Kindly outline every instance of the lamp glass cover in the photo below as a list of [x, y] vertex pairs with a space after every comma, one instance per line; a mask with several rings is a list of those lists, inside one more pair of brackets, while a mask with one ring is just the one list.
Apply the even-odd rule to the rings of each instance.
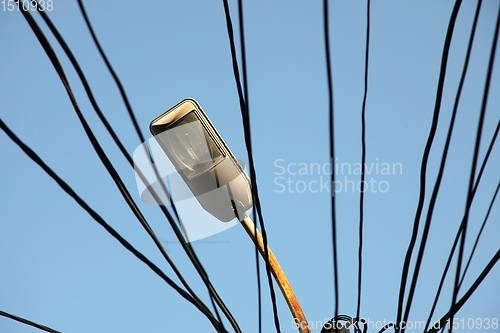
[[176, 159], [179, 163], [183, 173], [188, 179], [192, 179], [206, 172], [216, 165], [224, 159], [221, 152], [207, 132], [198, 118], [192, 110], [168, 128], [166, 132], [166, 143], [169, 151]]

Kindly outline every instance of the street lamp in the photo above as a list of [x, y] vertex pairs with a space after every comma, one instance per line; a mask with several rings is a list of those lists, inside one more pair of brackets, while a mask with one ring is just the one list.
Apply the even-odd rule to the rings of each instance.
[[250, 181], [239, 163], [210, 122], [197, 102], [192, 99], [185, 99], [163, 114], [152, 121], [150, 129], [156, 140], [172, 162], [176, 169], [205, 210], [222, 222], [228, 222], [237, 217], [240, 221], [244, 218], [246, 211], [252, 207], [252, 201]]
[[271, 249], [264, 247], [262, 236], [246, 213], [252, 206], [251, 182], [240, 164], [211, 123], [199, 104], [193, 99], [185, 99], [152, 121], [150, 127], [151, 132], [203, 208], [212, 215], [224, 223], [237, 218], [258, 248], [261, 255], [266, 261], [266, 251], [272, 273], [284, 296], [301, 333], [310, 333], [308, 323], [290, 284]]

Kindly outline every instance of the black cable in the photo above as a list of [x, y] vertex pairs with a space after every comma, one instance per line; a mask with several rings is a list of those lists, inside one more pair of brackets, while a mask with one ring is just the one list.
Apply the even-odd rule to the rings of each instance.
[[[420, 176], [420, 191], [417, 209], [415, 215], [413, 229], [409, 245], [406, 254], [402, 271], [398, 303], [397, 317], [396, 324], [401, 322], [403, 303], [408, 274], [412, 253], [415, 245], [418, 232], [420, 218], [422, 213], [425, 198], [426, 180], [426, 175], [427, 165], [434, 137], [436, 133], [439, 117], [446, 72], [446, 68], [454, 27], [462, 1], [457, 0], [454, 5], [448, 26], [445, 40], [443, 48], [438, 85], [436, 94], [436, 98], [431, 127], [422, 158]], [[401, 332], [401, 328], [398, 326], [398, 332]]]
[[[255, 227], [255, 229], [260, 222], [264, 248], [264, 260], [266, 264], [266, 271], [273, 309], [275, 327], [278, 333], [280, 329], [279, 319], [277, 313], [276, 302], [276, 298], [272, 281], [268, 256], [268, 250], [267, 246], [268, 242], [259, 196], [255, 170], [252, 151], [251, 134], [250, 122], [248, 104], [248, 96], [246, 68], [246, 58], [244, 46], [243, 15], [241, 1], [239, 4], [240, 35], [242, 48], [242, 62], [243, 60], [242, 74], [244, 82], [244, 89], [242, 87], [240, 78], [233, 32], [232, 23], [228, 1], [223, 0], [227, 28], [230, 45], [231, 54], [234, 78], [235, 78], [240, 105], [244, 130], [245, 141], [249, 162], [250, 178], [252, 186], [252, 196], [254, 209], [257, 213]], [[255, 249], [256, 257], [257, 277], [258, 289], [259, 311], [259, 332], [261, 332], [261, 297], [260, 274], [259, 270], [257, 248]], [[243, 89], [246, 91], [243, 94]]]
[[454, 303], [450, 310], [437, 322], [435, 323], [433, 328], [429, 329], [426, 333], [436, 333], [441, 329], [445, 327], [446, 323], [453, 323], [453, 315], [458, 312], [474, 292], [479, 286], [495, 265], [500, 259], [500, 250], [498, 250], [469, 289], [462, 297], [459, 301]]
[[[328, 0], [324, 0], [323, 3], [325, 49], [326, 55], [327, 78], [329, 103], [328, 109], [329, 115], [329, 155], [330, 161], [333, 165], [335, 158], [334, 129], [334, 104], [332, 72], [330, 56], [329, 29], [329, 19]], [[331, 209], [332, 231], [333, 262], [334, 272], [334, 287], [335, 295], [334, 297], [335, 317], [338, 317], [339, 305], [339, 299], [338, 290], [339, 292], [338, 279], [337, 252], [336, 210], [335, 181], [335, 173], [333, 169], [330, 176], [331, 186]]]
[[458, 288], [460, 288], [462, 284], [473, 257], [483, 231], [495, 201], [500, 188], [500, 182], [499, 182], [489, 206], [485, 217], [483, 221], [475, 241], [468, 260], [463, 273], [460, 280]]
[[[426, 328], [428, 328], [438, 302], [442, 288], [443, 288], [445, 279], [452, 261], [453, 255], [457, 246], [460, 234], [460, 226], [456, 233], [455, 239], [451, 249], [446, 263], [441, 278], [433, 303], [430, 313], [427, 320]], [[492, 151], [497, 138], [500, 131], [500, 121], [499, 121], [496, 128], [487, 151], [479, 172], [473, 190], [472, 195], [473, 199], [482, 178], [483, 173]], [[462, 221], [465, 219], [465, 213], [463, 214]]]
[[[237, 59], [236, 56], [236, 49], [234, 41], [234, 34], [231, 16], [230, 13], [229, 5], [227, 0], [223, 0], [223, 5], [226, 23], [226, 27], [228, 34], [230, 50], [232, 61], [233, 74], [235, 78], [241, 112], [247, 112], [246, 105], [240, 80], [240, 77]], [[259, 254], [257, 244], [254, 249], [255, 262], [256, 266], [257, 288], [258, 310], [258, 325], [259, 333], [262, 333], [262, 296], [260, 275]], [[256, 233], [258, 222], [257, 219], [254, 224], [254, 233]], [[251, 210], [255, 211], [254, 206]], [[252, 199], [253, 201], [253, 194]]]
[[434, 184], [429, 204], [419, 249], [409, 292], [404, 315], [403, 322], [407, 322], [417, 282], [420, 269], [424, 254], [426, 244], [432, 221], [432, 217], [443, 176], [454, 127], [460, 99], [467, 72], [475, 34], [479, 14], [482, 1], [479, 1], [477, 5], [473, 23], [470, 35], [464, 64], [459, 84], [455, 98], [452, 114], [446, 137], [444, 148], [442, 153], [437, 177]]
[[3, 316], [22, 323], [36, 328], [43, 331], [53, 333], [61, 333], [61, 332], [44, 325], [34, 322], [29, 320], [9, 313], [4, 311], [0, 310], [0, 316]]
[[142, 143], [145, 141], [144, 137], [141, 131], [137, 120], [123, 86], [112, 66], [107, 57], [101, 46], [93, 29], [84, 7], [82, 0], [77, 0], [80, 10], [85, 21], [87, 27], [98, 50], [115, 82], [118, 88], [124, 102], [130, 118], [137, 133]]
[[[56, 29], [48, 18], [43, 12], [41, 12], [42, 16], [53, 32], [70, 59], [80, 78], [90, 99], [95, 111], [110, 133], [113, 134], [112, 129], [107, 122], [104, 116], [100, 110], [93, 96], [91, 89], [87, 82], [85, 77], [78, 64], [68, 47]], [[130, 206], [132, 204], [131, 208], [136, 215], [136, 216], [153, 240], [170, 265], [174, 264], [173, 263], [164, 250], [161, 244], [147, 222], [143, 217], [135, 203], [131, 198], [127, 191], [125, 199]], [[181, 281], [194, 296], [196, 300], [200, 301], [203, 306], [206, 307], [196, 295], [185, 281], [180, 273], [174, 265], [172, 268]], [[123, 148], [122, 152], [129, 162], [133, 160], [124, 149], [123, 146], [116, 135], [113, 138], [118, 146]], [[126, 189], [124, 185], [122, 183], [122, 188]], [[219, 316], [219, 322], [222, 322]], [[130, 166], [134, 166], [132, 162]], [[108, 164], [112, 167], [111, 163]], [[62, 68], [59, 63], [59, 67]], [[140, 170], [136, 170], [140, 173]], [[141, 173], [142, 179], [143, 177]], [[117, 178], [121, 181], [121, 179]]]
[[[257, 225], [260, 225], [263, 242], [266, 267], [266, 272], [270, 291], [271, 303], [273, 310], [275, 328], [278, 333], [281, 332], [278, 314], [276, 296], [270, 268], [268, 243], [267, 234], [264, 221], [259, 194], [257, 179], [253, 157], [251, 134], [251, 127], [249, 103], [246, 58], [244, 27], [244, 20], [242, 0], [238, 0], [238, 5], [240, 41], [242, 64], [242, 71], [244, 98], [246, 105], [246, 110], [241, 110], [244, 130], [245, 143], [247, 150], [247, 154], [249, 161], [250, 176], [252, 187], [253, 210], [257, 212], [255, 227], [255, 233], [256, 231]], [[257, 251], [257, 243], [255, 247], [256, 258], [258, 258]]]
[[[78, 4], [86, 25], [97, 48], [106, 66], [119, 90], [121, 96], [133, 125], [139, 138], [140, 142], [145, 142], [144, 138], [140, 129], [134, 113], [124, 88], [99, 42], [91, 24], [82, 1], [78, 0]], [[209, 286], [209, 295], [217, 317], [219, 321], [223, 324], [214, 301], [214, 295], [210, 291], [211, 288]], [[132, 159], [125, 149], [120, 149], [123, 155], [126, 156], [132, 167], [134, 167]], [[175, 224], [163, 206], [162, 208], [163, 212], [169, 221], [172, 227]], [[175, 215], [180, 222], [180, 220], [174, 202], [172, 202], [172, 207]], [[194, 258], [189, 258], [192, 260], [199, 261], [193, 249], [190, 249]], [[162, 186], [162, 190], [166, 193], [168, 192], [163, 181], [160, 181], [160, 185]], [[157, 170], [156, 165], [154, 165], [154, 170], [156, 178], [161, 179]], [[201, 276], [204, 271], [203, 267], [201, 267], [202, 273], [198, 272]], [[115, 140], [115, 141], [120, 148], [119, 140]], [[190, 257], [190, 253], [184, 249], [188, 256]], [[231, 317], [232, 317], [228, 309], [226, 309]], [[233, 317], [230, 321], [235, 322]], [[98, 108], [95, 108], [97, 113]], [[181, 239], [178, 240], [183, 243]], [[152, 189], [154, 193], [156, 191]], [[208, 281], [208, 276], [206, 278]]]
[[17, 137], [15, 133], [0, 119], [0, 127], [14, 143], [22, 149], [24, 153], [47, 173], [61, 188], [65, 192], [72, 198], [100, 225], [114, 238], [123, 246], [145, 264], [167, 283], [171, 287], [175, 290], [185, 299], [191, 303], [207, 316], [216, 329], [220, 325], [206, 314], [201, 306], [185, 291], [174, 282], [157, 266], [152, 262], [125, 239], [114, 229], [94, 210], [60, 177], [27, 145]]
[[[182, 234], [175, 223], [172, 217], [165, 207], [161, 206], [160, 207], [167, 218], [184, 250], [188, 256], [207, 287], [219, 321], [223, 328], [223, 324], [217, 311], [213, 301], [217, 302], [227, 317], [236, 332], [241, 332], [236, 321], [210, 282], [206, 273], [190, 244], [186, 244]], [[68, 46], [48, 17], [44, 12], [40, 11], [41, 15], [70, 59], [84, 85], [86, 92], [90, 99], [95, 111], [99, 114], [101, 114], [100, 118], [103, 122], [104, 117], [93, 97], [91, 90], [77, 62]], [[140, 138], [143, 138], [138, 127], [136, 129]], [[162, 244], [157, 239], [157, 246]], [[109, 167], [113, 168], [111, 163], [107, 163]], [[135, 205], [133, 199], [129, 204]], [[107, 159], [106, 155], [102, 154], [103, 158]], [[117, 137], [115, 137], [115, 142], [119, 141]], [[105, 167], [106, 163], [101, 159]], [[107, 166], [108, 172], [112, 173]], [[158, 174], [155, 165], [155, 172]], [[106, 127], [109, 131], [110, 126]], [[137, 125], [135, 121], [133, 125]], [[163, 191], [167, 191], [165, 187]], [[128, 160], [131, 160], [130, 155]]]
[[357, 305], [356, 318], [360, 318], [361, 297], [362, 283], [362, 274], [363, 234], [364, 212], [365, 173], [366, 163], [366, 105], [368, 89], [368, 76], [369, 54], [370, 28], [370, 7], [371, 1], [367, 0], [367, 21], [366, 32], [365, 59], [364, 82], [364, 92], [362, 105], [361, 124], [362, 133], [361, 138], [362, 151], [361, 156], [361, 164], [362, 168], [361, 175], [361, 184], [359, 208], [360, 212], [359, 231], [358, 266]]
[[[472, 193], [480, 146], [483, 128], [491, 81], [495, 59], [496, 49], [500, 28], [500, 6], [497, 15], [496, 26], [491, 49], [487, 73], [481, 108], [476, 137], [474, 152], [469, 182], [467, 198], [467, 205], [465, 211], [465, 218], [462, 222], [460, 227], [461, 231], [461, 235], [457, 266], [455, 276], [454, 286], [450, 312], [456, 302], [459, 290], [459, 284], [461, 273], [461, 267], [463, 258], [470, 208], [472, 201]], [[450, 325], [449, 330], [450, 333], [453, 331], [453, 325]], [[453, 322], [454, 313], [451, 314], [451, 322]]]
[[[239, 73], [239, 68], [236, 55], [236, 49], [234, 41], [234, 35], [228, 0], [223, 0], [224, 14], [225, 12], [226, 28], [228, 33], [232, 62], [233, 74], [235, 78], [241, 112], [245, 113], [246, 117], [248, 110], [247, 110]], [[262, 333], [262, 295], [260, 275], [259, 253], [257, 244], [254, 249], [255, 262], [256, 266], [257, 286], [258, 310], [258, 327], [259, 333]], [[258, 217], [254, 224], [254, 234], [256, 234], [258, 223]], [[252, 210], [255, 211], [254, 203], [252, 205]], [[252, 195], [252, 201], [254, 202], [253, 193]], [[240, 26], [244, 26], [243, 25], [240, 21]], [[242, 48], [244, 48], [243, 44]]]
[[[23, 14], [33, 30], [47, 54], [53, 65], [60, 77], [65, 87], [79, 119], [90, 141], [104, 166], [110, 174], [125, 200], [131, 209], [148, 233], [153, 239], [164, 255], [167, 253], [161, 250], [163, 248], [160, 241], [154, 236], [154, 233], [145, 220], [113, 166], [102, 149], [80, 110], [67, 79], [54, 51], [51, 47], [45, 36], [29, 13], [23, 10]], [[91, 94], [90, 89], [77, 63], [72, 63], [81, 75], [82, 83], [86, 84], [87, 92]], [[71, 59], [76, 62], [70, 51], [65, 43], [60, 43], [69, 53]], [[48, 24], [50, 23], [49, 27], [55, 28], [47, 17], [42, 15]], [[94, 106], [98, 111], [98, 105], [93, 101]], [[89, 97], [93, 100], [93, 96], [89, 94]], [[57, 38], [61, 36], [57, 34], [55, 34]]]
[[[129, 153], [126, 150], [123, 144], [114, 131], [102, 112], [95, 99], [89, 84], [81, 68], [76, 60], [70, 50], [69, 51], [68, 56], [81, 80], [85, 90], [94, 109], [99, 118], [115, 142], [122, 154], [133, 167], [133, 160]], [[153, 241], [157, 247], [174, 271], [174, 272], [184, 286], [194, 298], [201, 302], [201, 301], [191, 288], [166, 252], [158, 238], [138, 208], [139, 207], [134, 207], [133, 211], [136, 215], [139, 221]], [[68, 49], [66, 44], [62, 46], [64, 50]]]
[[378, 333], [382, 333], [384, 332], [391, 327], [393, 327], [395, 332], [396, 332], [397, 329], [394, 323], [389, 323], [383, 327]]
[[236, 53], [236, 49], [234, 41], [234, 34], [228, 1], [227, 0], [223, 0], [223, 4], [226, 22], [226, 26], [230, 43], [229, 43], [232, 61], [233, 74], [235, 78], [237, 91], [238, 93], [240, 108], [246, 115], [247, 110], [242, 87], [240, 77], [237, 59]]
[[[144, 137], [140, 129], [136, 118], [124, 88], [121, 82], [113, 68], [99, 42], [85, 10], [82, 0], [78, 0], [79, 7], [88, 29], [97, 48], [117, 86], [130, 118], [139, 138], [140, 142], [145, 142]], [[209, 287], [209, 293], [211, 302], [218, 320], [222, 323], [222, 321], [216, 306], [214, 302], [214, 298]], [[134, 167], [132, 158], [130, 156], [124, 149], [120, 149], [122, 153], [127, 159], [132, 167]], [[180, 221], [174, 202], [172, 204], [173, 210], [179, 221]], [[169, 193], [161, 180], [160, 183], [164, 192]], [[155, 164], [154, 169], [157, 179], [160, 179], [157, 169]], [[175, 224], [164, 211], [165, 215], [171, 224]], [[121, 143], [118, 139], [115, 139], [115, 143], [120, 147]], [[103, 115], [102, 117], [98, 117], [102, 120], [105, 119]], [[108, 126], [105, 125], [109, 132]], [[95, 109], [97, 113], [98, 108]], [[152, 189], [154, 193], [156, 191]]]
[[[366, 320], [359, 317], [352, 320], [352, 325], [354, 326], [355, 332], [356, 333], [367, 333], [368, 329], [368, 326]], [[359, 327], [360, 322], [362, 325], [363, 323], [363, 328], [362, 331]]]

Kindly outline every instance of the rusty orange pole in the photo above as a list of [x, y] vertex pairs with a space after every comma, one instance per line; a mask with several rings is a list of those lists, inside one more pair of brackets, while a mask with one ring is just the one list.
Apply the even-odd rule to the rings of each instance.
[[[300, 333], [311, 333], [305, 315], [295, 294], [284, 272], [275, 256], [268, 245], [267, 250], [269, 262], [272, 274], [280, 288], [281, 291], [297, 324]], [[265, 261], [266, 254], [261, 233], [256, 229], [252, 220], [247, 215], [241, 222], [241, 224], [257, 246], [260, 253], [264, 260]]]

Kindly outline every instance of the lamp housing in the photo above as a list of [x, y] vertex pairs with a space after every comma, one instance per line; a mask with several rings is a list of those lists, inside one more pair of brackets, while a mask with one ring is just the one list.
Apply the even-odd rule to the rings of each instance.
[[153, 120], [150, 125], [150, 130], [158, 143], [204, 209], [222, 222], [228, 222], [236, 218], [241, 221], [246, 215], [246, 211], [252, 207], [251, 183], [243, 168], [210, 121], [198, 102], [188, 97]]

